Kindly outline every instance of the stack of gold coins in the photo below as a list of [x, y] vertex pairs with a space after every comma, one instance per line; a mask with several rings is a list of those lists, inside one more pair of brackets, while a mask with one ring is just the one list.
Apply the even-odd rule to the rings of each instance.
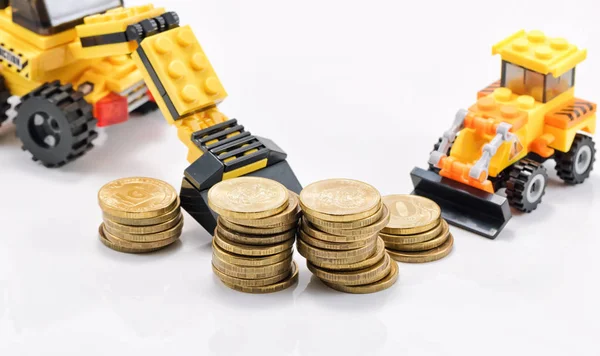
[[178, 240], [182, 232], [183, 224], [183, 217], [181, 213], [178, 195], [175, 189], [167, 183], [157, 179], [137, 177], [114, 180], [102, 187], [98, 194], [98, 200], [103, 213], [103, 222], [99, 229], [100, 240], [103, 244], [112, 249], [123, 252], [132, 253], [143, 253], [152, 252], [166, 247]]
[[397, 261], [409, 263], [424, 263], [438, 260], [447, 256], [452, 251], [454, 239], [449, 230], [448, 223], [441, 216], [441, 209], [435, 202], [423, 197], [411, 195], [391, 195], [383, 197], [383, 202], [390, 212], [390, 221], [378, 235], [385, 241], [387, 252]]
[[224, 284], [235, 290], [250, 293], [269, 293], [283, 290], [295, 284], [298, 279], [298, 268], [293, 259], [293, 249], [298, 223], [301, 213], [298, 196], [276, 181], [257, 177], [241, 177], [220, 182], [209, 190], [208, 199], [210, 208], [219, 214], [218, 223], [214, 233], [212, 263], [213, 271]]
[[372, 293], [386, 289], [395, 283], [398, 277], [398, 265], [386, 252], [384, 242], [378, 235], [381, 229], [386, 226], [389, 220], [389, 213], [387, 207], [383, 205], [380, 194], [374, 187], [362, 182], [345, 179], [332, 179], [314, 183], [306, 187], [300, 194], [300, 202], [303, 212], [302, 222], [299, 231], [297, 243], [298, 252], [307, 259], [308, 269], [328, 286], [334, 289], [349, 293]]

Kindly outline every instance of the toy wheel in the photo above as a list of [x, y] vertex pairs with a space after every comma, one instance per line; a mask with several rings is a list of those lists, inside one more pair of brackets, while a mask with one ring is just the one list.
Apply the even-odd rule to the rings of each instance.
[[4, 77], [0, 76], [0, 124], [1, 124], [8, 119], [7, 112], [11, 107], [12, 106], [8, 103], [8, 99], [12, 96], [11, 95], [5, 83]]
[[157, 102], [149, 101], [134, 110], [133, 113], [143, 115], [156, 111], [158, 108]]
[[23, 143], [23, 149], [31, 153], [34, 161], [40, 161], [45, 167], [59, 167], [82, 156], [93, 147], [92, 141], [98, 136], [95, 130], [96, 120], [92, 114], [92, 106], [83, 99], [83, 94], [74, 90], [70, 84], [62, 86], [57, 82], [47, 83], [23, 97], [21, 103], [17, 108], [17, 116], [15, 120], [17, 135]]
[[595, 144], [591, 137], [581, 134], [577, 134], [569, 151], [567, 152], [561, 152], [557, 151], [555, 155], [556, 167], [557, 175], [564, 181], [569, 184], [579, 184], [585, 181], [589, 176], [591, 171], [592, 171], [596, 153]]
[[509, 177], [506, 186], [506, 194], [510, 205], [519, 210], [525, 212], [530, 212], [536, 209], [541, 202], [547, 185], [548, 177], [547, 171], [540, 163], [528, 159], [524, 159], [513, 165], [509, 173]]
[[[442, 141], [442, 140], [441, 136], [438, 140], [438, 142], [434, 144], [433, 149], [433, 151], [437, 151]], [[429, 164], [429, 169], [430, 171], [439, 172], [440, 170], [440, 169], [431, 164]], [[450, 147], [446, 153], [446, 155], [450, 156], [450, 152], [452, 148], [452, 144], [451, 143]]]

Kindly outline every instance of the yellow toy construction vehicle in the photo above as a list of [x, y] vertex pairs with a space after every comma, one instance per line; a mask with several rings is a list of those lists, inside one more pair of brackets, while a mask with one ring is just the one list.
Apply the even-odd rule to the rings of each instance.
[[286, 161], [286, 154], [269, 140], [252, 135], [234, 120], [230, 120], [218, 110], [217, 105], [228, 96], [189, 26], [180, 27], [178, 15], [150, 5], [124, 9], [122, 0], [95, 0], [75, 1], [43, 0], [0, 0], [0, 123], [7, 120], [8, 99], [11, 95], [21, 97], [15, 121], [17, 135], [34, 159], [49, 167], [58, 167], [80, 157], [93, 147], [93, 140], [97, 137], [96, 128], [116, 124], [127, 120], [130, 112], [151, 110], [158, 105], [167, 121], [177, 127], [179, 137], [189, 149], [188, 160], [192, 165], [185, 171], [181, 194], [181, 205], [210, 232], [217, 222], [206, 203], [206, 190], [221, 180], [249, 174], [267, 177], [280, 181], [290, 189], [299, 193], [301, 187]]
[[[441, 206], [445, 219], [451, 223], [490, 238], [495, 238], [511, 217], [509, 206], [528, 213], [538, 206], [544, 194], [548, 178], [543, 162], [554, 158], [558, 176], [568, 184], [580, 184], [589, 177], [595, 158], [595, 145], [590, 135], [596, 131], [596, 104], [574, 97], [575, 67], [586, 58], [587, 53], [561, 38], [550, 38], [540, 31], [521, 31], [493, 46], [493, 53], [502, 56], [502, 78], [478, 93], [478, 102], [468, 109], [459, 111], [452, 126], [434, 147], [429, 160], [430, 170], [415, 168], [411, 174], [415, 189], [413, 193], [431, 198]], [[506, 198], [494, 193], [506, 188]]]

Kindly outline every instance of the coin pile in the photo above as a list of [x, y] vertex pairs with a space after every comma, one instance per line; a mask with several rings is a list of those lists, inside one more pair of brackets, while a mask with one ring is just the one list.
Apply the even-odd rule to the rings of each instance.
[[386, 248], [391, 257], [400, 262], [413, 263], [422, 263], [435, 261], [445, 257], [452, 251], [454, 239], [449, 230], [448, 223], [441, 216], [441, 209], [435, 202], [423, 197], [411, 195], [391, 195], [383, 197], [383, 202], [390, 212], [390, 221], [378, 235], [385, 241]]
[[105, 245], [114, 250], [129, 253], [143, 253], [152, 252], [166, 247], [178, 240], [182, 232], [183, 222], [178, 195], [174, 188], [167, 183], [157, 179], [137, 177], [114, 180], [102, 187], [98, 194], [98, 200], [103, 213], [103, 222], [99, 229], [100, 240]]
[[356, 294], [377, 292], [388, 288], [395, 283], [398, 277], [398, 264], [386, 253], [384, 242], [377, 234], [389, 222], [389, 213], [387, 208], [382, 202], [379, 192], [373, 187], [365, 183], [346, 179], [332, 179], [314, 183], [306, 187], [300, 194], [300, 202], [303, 212], [302, 222], [299, 231], [297, 243], [298, 252], [307, 259], [307, 268], [328, 286], [339, 291]]
[[209, 190], [208, 203], [211, 209], [219, 214], [217, 226], [214, 233], [213, 244], [212, 267], [214, 272], [225, 285], [235, 290], [250, 293], [269, 293], [283, 290], [295, 284], [298, 279], [298, 267], [293, 260], [293, 249], [298, 223], [301, 213], [298, 196], [279, 183], [270, 179], [255, 177], [241, 177], [220, 182]]

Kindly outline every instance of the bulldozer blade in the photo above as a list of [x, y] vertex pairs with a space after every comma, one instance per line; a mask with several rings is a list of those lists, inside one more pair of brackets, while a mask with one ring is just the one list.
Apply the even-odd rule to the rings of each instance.
[[495, 239], [512, 216], [508, 202], [506, 198], [498, 195], [489, 193], [484, 191], [441, 176], [435, 172], [415, 167], [410, 174], [414, 187], [412, 194], [428, 198], [436, 202], [442, 210], [442, 217], [449, 223], [488, 238]]

